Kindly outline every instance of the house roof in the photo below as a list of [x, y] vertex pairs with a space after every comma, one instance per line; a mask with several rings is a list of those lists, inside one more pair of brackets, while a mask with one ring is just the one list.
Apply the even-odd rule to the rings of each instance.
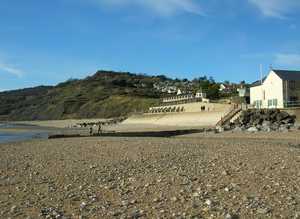
[[264, 84], [264, 80], [265, 81], [267, 77], [265, 77], [262, 79], [262, 83], [261, 84], [261, 80], [258, 80], [254, 82], [250, 85], [250, 87], [254, 87], [262, 85], [263, 82]]
[[300, 71], [296, 71], [284, 70], [273, 70], [273, 72], [274, 72], [283, 80], [291, 81], [292, 80], [300, 80]]

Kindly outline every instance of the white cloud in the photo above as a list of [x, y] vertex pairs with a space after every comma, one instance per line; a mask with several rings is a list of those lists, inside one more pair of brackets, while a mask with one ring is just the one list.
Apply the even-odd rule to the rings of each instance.
[[248, 1], [256, 6], [262, 13], [264, 15], [269, 17], [286, 18], [287, 15], [296, 11], [300, 9], [300, 1], [298, 0], [248, 0]]
[[288, 66], [293, 67], [300, 67], [300, 54], [293, 54], [283, 53], [279, 53], [275, 55], [275, 61], [274, 59], [275, 64]]
[[197, 4], [195, 0], [93, 0], [96, 2], [107, 5], [112, 6], [122, 7], [125, 6], [136, 6], [144, 8], [152, 11], [162, 16], [171, 16], [178, 13], [182, 12], [196, 14], [200, 15], [204, 15], [204, 13], [202, 9], [198, 3]]
[[22, 77], [22, 76], [24, 72], [21, 70], [11, 65], [1, 62], [0, 63], [0, 71], [3, 71], [16, 76], [18, 77]]

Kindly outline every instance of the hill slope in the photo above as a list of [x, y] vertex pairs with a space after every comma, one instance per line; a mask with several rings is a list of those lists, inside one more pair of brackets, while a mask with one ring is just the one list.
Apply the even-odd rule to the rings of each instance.
[[160, 95], [158, 92], [153, 90], [153, 84], [159, 82], [162, 78], [154, 76], [153, 77], [126, 73], [120, 73], [108, 71], [99, 71], [94, 75], [81, 80], [72, 80], [53, 86], [43, 86], [19, 90], [3, 92], [0, 93], [0, 119], [19, 120], [45, 120], [56, 119], [79, 118], [86, 118], [99, 117], [103, 118], [125, 116], [133, 112], [140, 112], [146, 109], [151, 105], [158, 103]]

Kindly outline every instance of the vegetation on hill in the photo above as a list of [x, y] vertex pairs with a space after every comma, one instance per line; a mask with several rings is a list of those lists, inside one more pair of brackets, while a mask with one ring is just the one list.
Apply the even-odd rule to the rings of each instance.
[[102, 118], [126, 116], [132, 113], [142, 112], [151, 106], [159, 103], [160, 99], [166, 92], [166, 88], [172, 86], [178, 88], [187, 88], [191, 91], [196, 91], [200, 89], [207, 93], [208, 98], [215, 99], [219, 98], [219, 85], [211, 78], [201, 77], [190, 81], [186, 79], [181, 80], [177, 79], [173, 80], [163, 75], [155, 76], [147, 76], [147, 75], [108, 71], [98, 71], [97, 73], [84, 79], [71, 79], [56, 86], [41, 86], [33, 88], [2, 92], [0, 94], [0, 119], [19, 120], [44, 120], [57, 119], [80, 118], [90, 118], [97, 117]]
[[150, 106], [159, 102], [159, 92], [154, 91], [152, 88], [155, 81], [159, 80], [159, 78], [127, 73], [120, 73], [103, 71], [99, 71], [94, 75], [81, 80], [69, 80], [56, 86], [44, 86], [33, 88], [4, 92], [0, 93], [0, 118], [6, 118], [10, 120], [41, 120], [56, 119], [79, 118], [104, 117], [102, 118], [112, 117], [125, 116], [133, 112], [141, 112]]

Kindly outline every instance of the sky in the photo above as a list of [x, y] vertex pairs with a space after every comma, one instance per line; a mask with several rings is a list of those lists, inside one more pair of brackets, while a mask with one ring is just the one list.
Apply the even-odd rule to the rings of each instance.
[[218, 81], [229, 80], [235, 82], [244, 80], [251, 82], [260, 78], [260, 65], [263, 65], [263, 73], [267, 74], [271, 66], [275, 69], [281, 69], [300, 70], [300, 0], [294, 0], [53, 0], [49, 1], [31, 0], [22, 1], [18, 0], [1, 0], [0, 5], [0, 91], [42, 85], [53, 85], [71, 78], [83, 78], [94, 73], [98, 70], [104, 70], [127, 71], [135, 73], [145, 73], [151, 75], [165, 74], [170, 77], [186, 78], [190, 79], [205, 75], [214, 77]]

